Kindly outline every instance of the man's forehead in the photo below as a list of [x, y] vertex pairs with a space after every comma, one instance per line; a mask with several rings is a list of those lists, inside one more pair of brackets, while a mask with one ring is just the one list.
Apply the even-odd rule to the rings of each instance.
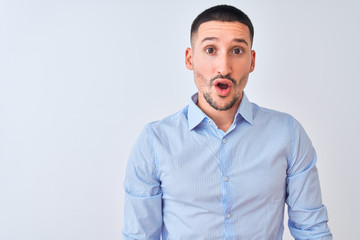
[[197, 33], [193, 36], [194, 40], [198, 40], [202, 42], [206, 40], [216, 40], [214, 41], [221, 39], [221, 38], [229, 36], [234, 38], [234, 41], [238, 41], [235, 39], [244, 39], [248, 42], [250, 42], [250, 32], [248, 26], [242, 23], [238, 22], [231, 22], [213, 21], [209, 21], [201, 24], [198, 29]]

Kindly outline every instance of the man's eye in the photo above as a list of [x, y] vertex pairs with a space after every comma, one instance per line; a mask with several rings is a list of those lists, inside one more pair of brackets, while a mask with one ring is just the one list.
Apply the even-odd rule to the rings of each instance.
[[237, 48], [232, 51], [233, 53], [238, 55], [242, 53], [243, 52], [242, 49], [238, 48]]
[[211, 54], [215, 53], [215, 49], [213, 48], [206, 48], [205, 51], [210, 54]]

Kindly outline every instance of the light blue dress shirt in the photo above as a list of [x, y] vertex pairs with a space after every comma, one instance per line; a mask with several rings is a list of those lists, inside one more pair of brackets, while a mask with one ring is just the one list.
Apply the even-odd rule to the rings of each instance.
[[284, 205], [288, 205], [289, 218], [288, 225], [295, 239], [333, 239], [327, 224], [328, 219], [326, 207], [322, 203], [318, 174], [316, 166], [316, 154], [310, 140], [301, 125], [290, 115], [263, 108], [251, 103], [244, 94], [233, 123], [227, 132], [218, 129], [214, 122], [197, 107], [197, 95], [195, 93], [190, 104], [181, 111], [162, 120], [148, 124], [137, 140], [129, 157], [124, 185], [125, 191], [124, 227], [123, 232], [124, 239], [149, 239], [178, 240], [211, 240], [215, 239], [238, 240], [281, 240], [283, 235]]

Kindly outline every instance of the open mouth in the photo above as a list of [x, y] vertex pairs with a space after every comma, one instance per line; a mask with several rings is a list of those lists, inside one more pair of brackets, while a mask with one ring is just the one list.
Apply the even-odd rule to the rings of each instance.
[[218, 83], [217, 86], [218, 87], [223, 90], [224, 90], [230, 87], [229, 86], [227, 83]]
[[230, 80], [226, 79], [216, 79], [214, 82], [215, 89], [218, 95], [224, 97], [229, 95], [232, 86], [232, 82]]

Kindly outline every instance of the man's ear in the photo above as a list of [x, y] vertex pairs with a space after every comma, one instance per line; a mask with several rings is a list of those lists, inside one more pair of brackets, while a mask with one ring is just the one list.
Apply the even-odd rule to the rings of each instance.
[[193, 63], [192, 50], [191, 48], [187, 48], [185, 52], [185, 64], [187, 68], [187, 69], [192, 70], [193, 70]]
[[251, 59], [250, 72], [253, 72], [255, 68], [255, 63], [256, 53], [253, 49], [251, 52]]

